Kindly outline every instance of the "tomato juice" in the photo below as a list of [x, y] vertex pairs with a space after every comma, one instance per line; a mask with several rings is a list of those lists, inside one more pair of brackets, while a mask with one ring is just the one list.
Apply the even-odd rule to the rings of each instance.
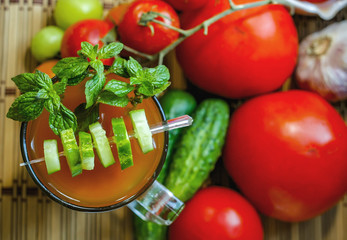
[[[45, 162], [35, 163], [28, 166], [29, 173], [36, 175], [38, 179], [44, 186], [50, 192], [60, 199], [70, 204], [80, 207], [84, 210], [107, 207], [115, 208], [123, 205], [136, 197], [146, 189], [152, 182], [160, 169], [161, 165], [165, 159], [167, 146], [167, 134], [163, 133], [153, 135], [154, 150], [148, 153], [143, 154], [136, 139], [131, 137], [131, 142], [134, 165], [128, 168], [121, 170], [117, 155], [117, 150], [115, 144], [111, 144], [116, 163], [106, 168], [102, 167], [95, 150], [95, 166], [93, 170], [83, 170], [82, 174], [72, 177], [65, 158], [60, 156], [61, 170], [52, 174], [48, 175], [45, 164]], [[29, 160], [37, 159], [43, 157], [43, 141], [47, 139], [57, 139], [59, 151], [63, 151], [62, 145], [59, 136], [55, 135], [48, 125], [48, 112], [44, 110], [40, 117], [35, 120], [28, 123], [26, 131], [26, 148]], [[100, 104], [100, 117], [99, 121], [106, 131], [107, 137], [111, 137], [113, 135], [111, 123], [111, 119], [115, 117], [123, 117], [125, 121], [128, 132], [132, 131], [132, 125], [128, 112], [135, 108], [130, 104], [124, 108], [116, 107]], [[82, 83], [76, 86], [67, 87], [63, 102], [65, 106], [73, 111], [80, 103], [85, 102], [84, 95], [84, 87]], [[150, 125], [162, 122], [164, 118], [162, 112], [158, 107], [157, 102], [151, 98], [147, 98], [142, 103], [137, 105], [135, 109], [145, 109], [148, 122]]]

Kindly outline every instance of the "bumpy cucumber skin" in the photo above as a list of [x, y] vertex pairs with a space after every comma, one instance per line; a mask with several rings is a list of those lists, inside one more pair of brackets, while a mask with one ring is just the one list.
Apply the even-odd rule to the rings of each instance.
[[93, 147], [92, 139], [90, 134], [86, 132], [81, 131], [77, 134], [79, 134], [79, 150], [82, 162], [82, 169], [87, 170], [93, 170], [94, 168], [94, 159], [95, 157]]
[[[222, 148], [224, 144], [230, 115], [230, 109], [227, 103], [220, 99], [208, 99], [201, 102], [192, 115], [194, 121], [192, 126], [184, 128], [178, 143], [174, 149], [172, 160], [166, 180], [164, 184], [167, 188], [171, 190], [174, 195], [183, 201], [189, 200], [200, 187], [207, 178], [214, 167], [216, 162], [222, 153]], [[145, 222], [139, 218], [135, 216], [134, 223], [135, 234], [137, 240], [165, 240], [168, 227], [149, 222]]]
[[129, 139], [126, 127], [123, 118], [114, 118], [110, 121], [112, 121], [112, 125], [114, 137], [114, 140], [116, 144], [119, 159], [121, 168], [123, 170], [129, 167], [133, 166], [133, 158], [130, 140]]
[[[183, 90], [173, 89], [169, 89], [159, 100], [167, 120], [184, 115], [190, 115], [196, 108], [197, 102], [193, 95]], [[167, 227], [163, 226], [153, 223], [144, 221], [135, 215], [133, 220], [134, 226], [135, 235], [137, 240], [165, 240], [167, 232]], [[160, 173], [157, 179], [158, 182], [163, 183], [168, 173], [173, 154], [175, 150], [175, 146], [181, 135], [183, 129], [177, 129], [169, 131], [169, 138], [167, 154], [166, 159], [163, 165]]]
[[216, 162], [221, 155], [227, 131], [230, 115], [230, 109], [228, 104], [223, 99], [207, 99], [201, 102], [192, 116], [194, 120], [193, 125], [185, 129], [175, 151], [168, 175], [164, 184], [174, 195], [184, 202], [190, 199], [201, 186], [208, 177], [210, 173], [214, 168]]
[[74, 133], [72, 129], [66, 129], [61, 132], [61, 138], [63, 146], [65, 156], [66, 156], [69, 168], [73, 177], [78, 175], [82, 173], [82, 168], [80, 155], [79, 153], [79, 149]]
[[89, 125], [89, 129], [91, 133], [95, 148], [96, 148], [97, 152], [97, 153], [102, 164], [105, 168], [110, 166], [115, 163], [115, 161], [110, 145], [106, 136], [106, 133], [99, 122], [95, 122], [95, 123]]
[[134, 220], [133, 223], [136, 240], [166, 240], [167, 230], [167, 226], [159, 225], [155, 223], [143, 221], [143, 220], [136, 216], [134, 216]]
[[[190, 115], [196, 108], [197, 102], [193, 95], [183, 90], [173, 89], [167, 91], [164, 96], [162, 96], [159, 100], [167, 120], [175, 118], [184, 115]], [[179, 139], [183, 129], [182, 128], [169, 131], [169, 139], [166, 160], [156, 181], [163, 183], [167, 175], [173, 152], [174, 152], [174, 147]]]

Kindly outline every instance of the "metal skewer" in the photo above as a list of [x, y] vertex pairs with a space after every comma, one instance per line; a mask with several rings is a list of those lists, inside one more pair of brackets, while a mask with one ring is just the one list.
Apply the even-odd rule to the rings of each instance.
[[[151, 125], [150, 128], [151, 132], [153, 135], [159, 133], [172, 130], [174, 129], [186, 127], [192, 125], [193, 121], [191, 117], [187, 115], [185, 115], [165, 121], [162, 122], [157, 124]], [[20, 163], [20, 166], [23, 166], [31, 164], [39, 163], [44, 161], [44, 157], [36, 159], [23, 163]], [[135, 137], [135, 133], [133, 132], [128, 132], [129, 138], [133, 138]], [[110, 143], [113, 143], [113, 137], [109, 137], [108, 139]], [[63, 151], [58, 153], [60, 157], [64, 156], [64, 152]]]

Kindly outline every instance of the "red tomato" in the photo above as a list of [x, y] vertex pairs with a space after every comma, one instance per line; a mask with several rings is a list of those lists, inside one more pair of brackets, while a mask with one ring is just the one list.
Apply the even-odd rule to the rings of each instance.
[[[105, 21], [109, 21], [115, 25], [118, 26], [123, 19], [123, 18], [125, 14], [128, 10], [131, 4], [130, 2], [128, 3], [123, 3], [117, 6], [116, 6], [109, 10], [105, 18]], [[137, 0], [133, 0], [135, 1]]]
[[238, 240], [263, 240], [263, 228], [259, 216], [251, 204], [243, 197], [238, 193], [226, 187], [210, 186], [197, 192], [192, 199], [187, 202], [181, 214], [169, 228], [169, 240], [225, 240], [229, 239]]
[[167, 2], [177, 10], [182, 11], [195, 10], [202, 7], [206, 4], [208, 0], [164, 0]]
[[[83, 20], [76, 23], [72, 25], [66, 29], [62, 40], [61, 49], [61, 55], [64, 59], [64, 57], [73, 57], [78, 56], [77, 53], [81, 48], [81, 42], [86, 41], [94, 45], [98, 44], [100, 49], [104, 44], [101, 40], [113, 29], [113, 24], [110, 22], [94, 19], [89, 19], [87, 20]], [[111, 65], [114, 59], [108, 59], [103, 62], [107, 65]]]
[[[271, 91], [280, 87], [291, 74], [295, 67], [298, 51], [298, 38], [296, 28], [292, 18], [284, 6], [271, 4], [249, 9], [237, 11], [223, 18], [209, 26], [207, 36], [201, 30], [181, 43], [177, 48], [177, 56], [185, 74], [192, 83], [204, 90], [227, 98], [243, 98]], [[206, 6], [198, 11], [183, 12], [181, 18], [182, 28], [188, 29], [217, 14], [229, 8], [229, 0], [210, 0]], [[246, 0], [237, 0], [236, 4], [244, 3]]]
[[347, 126], [336, 110], [325, 100], [317, 94], [312, 93], [301, 90], [291, 90], [286, 92], [273, 93], [254, 98], [245, 103], [235, 111], [231, 119], [223, 156], [225, 166], [230, 175], [240, 189], [259, 211], [269, 216], [285, 221], [300, 221], [309, 219], [318, 215], [330, 208], [347, 192]]
[[123, 19], [119, 25], [118, 32], [121, 40], [125, 45], [143, 53], [154, 54], [158, 52], [173, 42], [179, 37], [179, 33], [169, 28], [156, 23], [150, 22], [145, 26], [139, 25], [142, 14], [150, 11], [158, 13], [162, 15], [155, 18], [157, 20], [178, 28], [180, 27], [178, 15], [172, 7], [165, 2], [158, 0], [138, 0], [133, 3], [125, 14]]

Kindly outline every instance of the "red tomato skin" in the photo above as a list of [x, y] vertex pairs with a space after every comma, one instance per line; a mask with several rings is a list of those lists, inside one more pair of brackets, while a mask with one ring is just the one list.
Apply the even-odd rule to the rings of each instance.
[[122, 42], [125, 45], [143, 53], [152, 54], [158, 53], [161, 50], [173, 42], [179, 37], [179, 33], [159, 24], [151, 22], [147, 25], [152, 25], [154, 31], [154, 35], [149, 26], [142, 26], [138, 24], [142, 14], [151, 11], [157, 12], [162, 14], [167, 17], [164, 18], [160, 16], [155, 19], [161, 21], [162, 21], [169, 25], [179, 28], [180, 24], [178, 16], [174, 9], [168, 3], [158, 0], [138, 0], [131, 5], [119, 25], [118, 30], [119, 35]]
[[[107, 35], [111, 31], [114, 26], [111, 22], [101, 20], [93, 19], [86, 19], [88, 20], [83, 20], [76, 23], [72, 25], [66, 29], [62, 40], [61, 49], [61, 55], [63, 58], [68, 57], [76, 57], [78, 56], [77, 52], [81, 49], [81, 42], [86, 41], [94, 45], [98, 44], [100, 49], [104, 45], [101, 39]], [[110, 65], [113, 61], [113, 59], [105, 59], [103, 64]]]
[[[237, 11], [223, 18], [209, 26], [207, 36], [201, 30], [182, 42], [176, 49], [178, 61], [187, 77], [193, 84], [206, 91], [228, 98], [244, 98], [272, 91], [280, 87], [293, 72], [297, 60], [298, 50], [298, 39], [296, 27], [291, 16], [283, 6], [271, 4], [244, 10]], [[228, 0], [209, 0], [208, 4], [199, 11], [183, 12], [180, 19], [182, 28], [187, 29], [197, 25], [208, 18], [229, 8]], [[240, 0], [234, 2], [240, 4], [246, 2]]]
[[223, 156], [225, 168], [242, 192], [259, 211], [268, 216], [285, 221], [294, 222], [306, 220], [319, 215], [333, 206], [346, 193], [347, 187], [347, 127], [341, 116], [337, 112], [329, 103], [317, 94], [301, 90], [289, 90], [291, 91], [268, 94], [249, 100], [236, 110], [231, 118], [225, 145]]
[[168, 3], [175, 9], [179, 11], [189, 11], [198, 9], [202, 7], [206, 4], [208, 0], [164, 0]]
[[197, 192], [192, 199], [187, 202], [181, 214], [169, 228], [169, 240], [226, 240], [230, 239], [237, 240], [262, 240], [264, 235], [261, 221], [259, 216], [254, 208], [245, 198], [235, 191], [226, 187], [216, 186], [210, 186]]

